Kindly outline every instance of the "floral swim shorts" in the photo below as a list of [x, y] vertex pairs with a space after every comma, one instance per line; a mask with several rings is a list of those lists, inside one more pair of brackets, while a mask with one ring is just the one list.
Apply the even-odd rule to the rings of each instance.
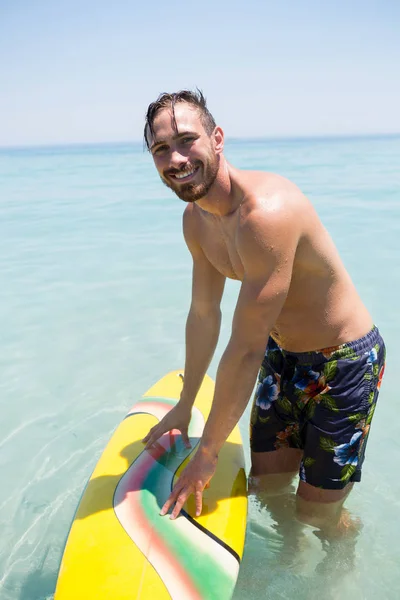
[[385, 346], [378, 330], [375, 326], [366, 336], [350, 343], [313, 352], [294, 353], [283, 350], [270, 337], [260, 372], [252, 411], [250, 439], [252, 452], [266, 452], [285, 447], [303, 449], [303, 456], [300, 467], [300, 479], [314, 486], [326, 489], [343, 489], [348, 482], [360, 481], [362, 465], [369, 431], [378, 396], [385, 365]]

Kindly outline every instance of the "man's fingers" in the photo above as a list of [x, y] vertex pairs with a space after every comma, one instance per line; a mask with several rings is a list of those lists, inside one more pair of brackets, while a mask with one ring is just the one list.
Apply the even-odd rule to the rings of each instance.
[[170, 497], [169, 497], [163, 506], [160, 512], [160, 515], [163, 516], [167, 514], [170, 508], [174, 502], [174, 499]]
[[145, 447], [146, 450], [152, 447], [155, 442], [158, 438], [160, 436], [154, 435], [156, 434], [151, 434], [151, 435], [148, 439], [146, 444]]
[[195, 496], [196, 516], [200, 516], [200, 515], [202, 511], [202, 491], [200, 490], [196, 490], [195, 495]]
[[147, 443], [150, 439], [151, 438], [152, 438], [154, 433], [158, 426], [157, 424], [156, 426], [152, 427], [147, 434], [142, 440], [143, 443]]
[[171, 514], [170, 518], [175, 519], [179, 514], [188, 497], [189, 497], [192, 492], [189, 486], [182, 485], [179, 480], [167, 500], [160, 511], [160, 515], [163, 516], [167, 514], [172, 505], [175, 503], [175, 506]]
[[[142, 440], [145, 445], [145, 449], [149, 449], [162, 435], [168, 431], [173, 431], [170, 429], [166, 429], [157, 425], [151, 429], [148, 433]], [[182, 439], [186, 448], [191, 449], [192, 447], [188, 434], [188, 430], [181, 430]]]
[[157, 425], [149, 431], [149, 432], [145, 438], [143, 438], [142, 442], [146, 444], [145, 449], [149, 449], [165, 432], [165, 430]]
[[177, 518], [182, 508], [186, 501], [188, 496], [190, 495], [190, 491], [186, 492], [182, 490], [177, 498], [175, 506], [171, 514], [170, 519], [174, 520], [175, 519]]
[[188, 436], [188, 430], [181, 430], [182, 439], [187, 449], [192, 448], [192, 446]]
[[175, 486], [167, 500], [163, 506], [160, 512], [160, 515], [165, 516], [163, 515], [167, 514], [170, 508], [174, 503], [177, 499], [181, 491], [181, 488], [178, 488], [179, 483], [180, 482]]
[[146, 436], [142, 439], [142, 442], [145, 443], [147, 442], [151, 434], [151, 429]]

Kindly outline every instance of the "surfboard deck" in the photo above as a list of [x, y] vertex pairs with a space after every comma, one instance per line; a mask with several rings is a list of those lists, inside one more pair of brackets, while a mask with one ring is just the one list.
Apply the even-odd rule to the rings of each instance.
[[216, 471], [209, 488], [204, 491], [202, 515], [196, 518], [193, 496], [189, 499], [180, 516], [174, 520], [158, 515], [181, 471], [196, 449], [211, 405], [215, 383], [206, 375], [193, 408], [189, 434], [193, 449], [186, 449], [178, 431], [165, 434], [151, 450], [146, 451], [141, 441], [152, 426], [178, 402], [182, 386], [182, 371], [174, 371], [165, 376], [146, 392], [140, 401], [135, 404], [113, 434], [89, 479], [71, 526], [61, 563], [54, 600], [165, 600], [228, 600], [232, 596], [244, 547], [247, 511], [247, 499], [243, 449], [239, 428], [235, 428], [221, 450]]

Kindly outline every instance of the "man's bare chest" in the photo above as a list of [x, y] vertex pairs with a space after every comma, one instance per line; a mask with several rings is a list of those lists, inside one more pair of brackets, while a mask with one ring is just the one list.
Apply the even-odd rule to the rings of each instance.
[[208, 224], [202, 227], [201, 236], [201, 246], [207, 258], [216, 269], [225, 276], [232, 279], [242, 280], [244, 272], [243, 266], [237, 248], [237, 229], [234, 223], [223, 226], [217, 222]]

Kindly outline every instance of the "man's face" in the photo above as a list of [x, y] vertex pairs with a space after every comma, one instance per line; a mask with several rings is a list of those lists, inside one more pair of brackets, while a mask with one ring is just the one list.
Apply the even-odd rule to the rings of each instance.
[[206, 196], [215, 181], [219, 165], [219, 154], [216, 150], [213, 134], [209, 137], [203, 127], [198, 109], [184, 102], [179, 102], [174, 107], [175, 117], [177, 128], [174, 127], [172, 112], [170, 108], [161, 109], [157, 114], [153, 123], [154, 137], [149, 136], [150, 147], [155, 165], [162, 180], [178, 197], [186, 202], [194, 202]]

